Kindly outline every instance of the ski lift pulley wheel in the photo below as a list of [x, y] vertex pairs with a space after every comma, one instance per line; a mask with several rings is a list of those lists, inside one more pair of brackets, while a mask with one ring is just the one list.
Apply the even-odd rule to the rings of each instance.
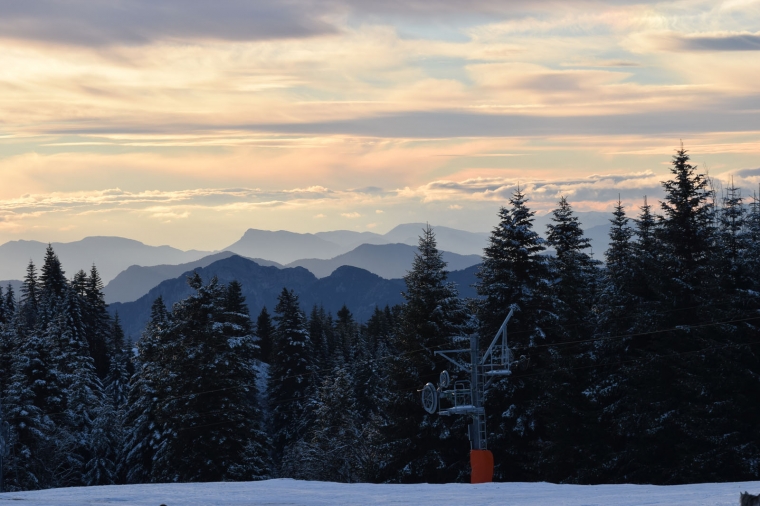
[[423, 409], [430, 414], [434, 414], [437, 410], [438, 404], [438, 393], [435, 387], [432, 383], [428, 382], [423, 388], [421, 393]]
[[446, 388], [449, 386], [450, 382], [450, 376], [447, 370], [445, 370], [440, 373], [439, 382], [439, 384], [441, 388]]

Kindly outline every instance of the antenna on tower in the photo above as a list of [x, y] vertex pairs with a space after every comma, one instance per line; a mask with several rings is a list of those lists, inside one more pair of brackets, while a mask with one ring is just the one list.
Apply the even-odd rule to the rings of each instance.
[[[438, 387], [429, 382], [422, 388], [421, 395], [423, 408], [430, 414], [437, 413], [444, 416], [459, 415], [469, 416], [471, 420], [468, 429], [471, 448], [471, 483], [492, 482], [494, 463], [492, 454], [487, 448], [487, 440], [484, 403], [485, 393], [495, 379], [502, 377], [509, 376], [515, 364], [526, 365], [525, 357], [516, 362], [508, 345], [507, 332], [507, 325], [518, 306], [512, 305], [509, 312], [486, 351], [481, 356], [478, 333], [469, 334], [470, 348], [466, 349], [436, 351], [434, 355], [439, 355], [453, 364], [457, 369], [470, 375], [470, 379], [452, 382], [447, 370], [441, 371]], [[469, 364], [458, 357], [469, 352]], [[440, 401], [446, 401], [450, 406], [443, 408]]]

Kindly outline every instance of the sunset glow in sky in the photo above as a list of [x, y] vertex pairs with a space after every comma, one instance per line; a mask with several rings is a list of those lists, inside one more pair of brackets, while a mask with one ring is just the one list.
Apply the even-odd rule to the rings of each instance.
[[672, 153], [682, 139], [694, 162], [720, 180], [733, 179], [750, 194], [760, 183], [760, 0], [645, 2], [612, 1], [308, 0], [0, 0], [0, 243], [17, 238], [67, 242], [91, 235], [119, 235], [151, 243], [210, 250], [235, 242], [248, 227], [309, 232], [339, 229], [385, 232], [398, 223], [421, 222], [486, 232], [496, 223], [496, 212], [518, 183], [525, 188], [534, 209], [545, 212], [564, 194], [577, 210], [608, 210], [619, 195], [630, 206], [639, 206], [644, 194], [656, 199]]

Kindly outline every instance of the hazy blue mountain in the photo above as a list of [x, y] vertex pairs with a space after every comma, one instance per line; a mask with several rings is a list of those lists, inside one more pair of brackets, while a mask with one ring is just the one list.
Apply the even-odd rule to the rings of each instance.
[[371, 232], [360, 232], [344, 230], [336, 230], [338, 231], [319, 232], [314, 234], [316, 236], [336, 244], [346, 251], [353, 249], [362, 244], [388, 244], [390, 241], [382, 235]]
[[473, 286], [477, 281], [476, 274], [481, 264], [477, 264], [466, 268], [466, 269], [450, 271], [448, 275], [447, 281], [456, 283], [460, 297], [465, 298], [477, 298], [478, 294]]
[[6, 290], [9, 284], [12, 286], [15, 295], [17, 299], [20, 297], [20, 289], [23, 283], [21, 280], [0, 280], [0, 288], [1, 286], [4, 294], [6, 293]]
[[[349, 252], [327, 260], [310, 258], [298, 260], [287, 265], [289, 267], [304, 267], [320, 278], [328, 276], [339, 267], [346, 265], [362, 268], [387, 279], [403, 277], [411, 267], [417, 247], [398, 243], [381, 245], [363, 244]], [[481, 257], [477, 255], [461, 255], [444, 251], [443, 257], [451, 270], [463, 269], [481, 262]]]
[[[272, 313], [276, 304], [276, 300], [283, 287], [291, 288], [299, 295], [303, 309], [308, 312], [314, 304], [321, 305], [334, 314], [345, 304], [359, 321], [366, 321], [371, 315], [376, 305], [382, 307], [402, 302], [401, 294], [405, 285], [402, 279], [385, 279], [359, 268], [348, 266], [341, 267], [327, 277], [319, 279], [303, 267], [284, 268], [264, 267], [251, 260], [236, 255], [215, 262], [207, 266], [196, 270], [206, 282], [215, 275], [222, 283], [237, 279], [241, 283], [251, 315], [255, 318], [264, 305]], [[112, 314], [118, 311], [127, 335], [135, 338], [139, 337], [149, 317], [152, 303], [160, 294], [169, 308], [174, 303], [188, 296], [191, 292], [186, 280], [188, 272], [177, 278], [164, 281], [134, 302], [110, 304], [109, 310]], [[451, 273], [451, 278], [470, 284], [474, 282], [474, 275]]]
[[387, 305], [392, 306], [403, 302], [402, 292], [405, 288], [405, 284], [402, 279], [387, 280], [363, 269], [351, 266], [341, 266], [329, 276], [319, 279], [300, 294], [302, 306], [306, 311], [314, 305], [321, 305], [334, 314], [345, 304], [350, 310], [358, 321], [366, 321], [372, 315], [376, 306], [383, 307]]
[[[481, 256], [486, 245], [490, 234], [486, 232], [470, 232], [442, 226], [433, 226], [438, 248], [442, 250], [463, 255], [476, 255]], [[401, 243], [414, 246], [418, 245], [419, 237], [426, 226], [424, 223], [411, 223], [397, 226], [383, 236], [389, 243]]]
[[[236, 255], [232, 252], [224, 251], [204, 257], [196, 261], [177, 265], [170, 265], [142, 266], [134, 265], [121, 272], [109, 283], [105, 286], [103, 291], [107, 303], [124, 302], [130, 302], [136, 300], [147, 293], [154, 287], [164, 280], [175, 278], [184, 273], [200, 267], [204, 267], [218, 260]], [[252, 259], [260, 265], [267, 266], [282, 267], [279, 263], [261, 259]]]
[[[585, 235], [589, 238], [592, 248], [593, 256], [597, 259], [604, 261], [604, 252], [608, 249], [610, 240], [609, 235], [611, 224], [609, 223], [594, 226], [584, 230]], [[633, 226], [632, 222], [630, 225]]]
[[262, 266], [251, 260], [236, 255], [215, 262], [205, 267], [194, 269], [186, 272], [176, 278], [163, 281], [137, 300], [132, 302], [110, 304], [109, 309], [112, 315], [117, 310], [123, 323], [126, 336], [138, 337], [149, 317], [151, 304], [158, 296], [162, 296], [168, 308], [178, 301], [190, 295], [192, 291], [187, 285], [186, 277], [194, 270], [207, 282], [215, 275], [224, 283], [235, 279], [241, 282], [252, 316], [256, 317], [264, 304], [272, 313], [278, 293], [286, 286], [299, 292], [316, 281], [316, 277], [306, 269], [300, 268], [281, 269], [271, 266]]
[[[604, 253], [608, 247], [609, 243], [609, 235], [611, 212], [589, 211], [583, 212], [573, 212], [578, 218], [585, 235], [590, 239], [594, 258], [604, 261]], [[546, 225], [551, 223], [552, 213], [534, 217], [534, 230], [545, 238], [547, 232]]]
[[[399, 243], [416, 246], [422, 230], [426, 225], [422, 223], [402, 224], [383, 235], [371, 232], [361, 232], [342, 230], [304, 234], [285, 231], [271, 231], [248, 229], [240, 240], [224, 249], [251, 258], [261, 258], [276, 261], [283, 264], [288, 264], [305, 258], [326, 260], [350, 251], [364, 244], [380, 245]], [[446, 227], [434, 227], [439, 249], [463, 255], [481, 255], [489, 234], [484, 232], [469, 232]]]
[[260, 258], [275, 261], [282, 264], [286, 264], [298, 259], [306, 257], [325, 259], [331, 258], [345, 251], [342, 247], [335, 243], [324, 239], [314, 234], [303, 234], [285, 231], [272, 231], [248, 229], [239, 241], [223, 249], [250, 258]]
[[[211, 253], [196, 250], [184, 251], [168, 246], [149, 246], [134, 240], [117, 237], [94, 236], [85, 238], [79, 241], [64, 243], [51, 243], [61, 262], [68, 278], [81, 269], [89, 272], [94, 263], [97, 267], [103, 282], [107, 283], [123, 270], [132, 265], [176, 264], [195, 261]], [[42, 263], [48, 243], [33, 241], [18, 240], [8, 242], [0, 246], [0, 278], [13, 279], [23, 279], [30, 259], [39, 267]]]

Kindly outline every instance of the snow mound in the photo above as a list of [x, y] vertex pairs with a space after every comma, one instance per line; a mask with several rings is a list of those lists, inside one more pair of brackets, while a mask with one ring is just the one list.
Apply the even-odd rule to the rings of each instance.
[[19, 503], [28, 506], [86, 506], [90, 505], [183, 506], [303, 505], [308, 506], [363, 505], [394, 505], [439, 506], [446, 504], [490, 506], [502, 505], [529, 506], [561, 505], [566, 506], [654, 506], [658, 505], [679, 506], [736, 506], [741, 491], [760, 492], [760, 482], [677, 485], [671, 486], [633, 485], [558, 485], [546, 483], [494, 483], [477, 485], [461, 484], [432, 485], [428, 484], [406, 485], [345, 484], [278, 479], [258, 482], [169, 484], [156, 484], [69, 488], [27, 492], [13, 492], [0, 494], [0, 504], [10, 501], [24, 501]]

